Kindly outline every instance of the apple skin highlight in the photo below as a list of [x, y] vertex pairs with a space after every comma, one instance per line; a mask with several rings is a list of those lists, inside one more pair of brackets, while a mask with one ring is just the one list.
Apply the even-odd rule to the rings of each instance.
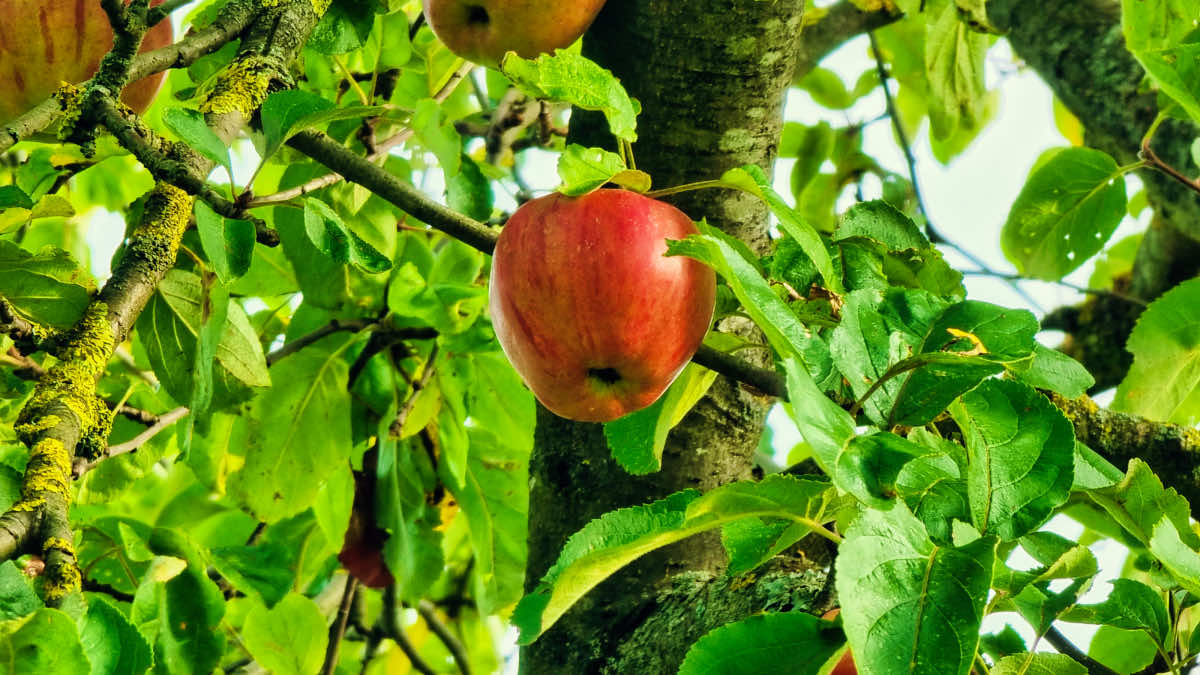
[[543, 405], [560, 416], [579, 421], [606, 422], [648, 406], [660, 397], [698, 348], [711, 323], [715, 302], [716, 274], [705, 264], [683, 256], [665, 257], [667, 239], [677, 240], [699, 232], [689, 217], [671, 205], [626, 190], [601, 189], [575, 199], [556, 193], [527, 202], [509, 219], [497, 243], [491, 269], [490, 308], [495, 333], [510, 362]]
[[455, 54], [473, 62], [495, 68], [510, 49], [525, 58], [535, 58], [540, 54], [569, 46], [582, 36], [604, 5], [603, 0], [423, 0], [424, 15], [436, 36]]
[[[4, 0], [4, 11], [0, 21], [0, 122], [11, 121], [45, 99], [58, 88], [61, 82], [76, 84], [91, 78], [97, 70], [101, 59], [112, 48], [113, 36], [109, 21], [98, 0]], [[123, 92], [122, 100], [137, 112], [144, 112], [159, 91], [166, 73], [158, 73], [132, 83]], [[166, 46], [173, 41], [173, 28], [168, 18], [149, 29], [143, 40], [141, 52]], [[152, 5], [160, 5], [163, 0], [155, 0]]]

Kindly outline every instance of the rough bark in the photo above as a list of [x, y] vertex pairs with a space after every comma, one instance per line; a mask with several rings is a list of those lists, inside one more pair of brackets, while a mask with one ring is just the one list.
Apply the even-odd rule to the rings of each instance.
[[[615, 73], [643, 106], [635, 149], [638, 168], [649, 172], [659, 188], [713, 178], [732, 167], [752, 163], [768, 168], [775, 156], [782, 120], [782, 103], [796, 57], [803, 3], [798, 0], [747, 3], [728, 0], [610, 0], [585, 39], [585, 53]], [[760, 437], [768, 401], [722, 378], [673, 433], [664, 452], [662, 472], [644, 477], [631, 477], [612, 460], [600, 425], [575, 424], [539, 410], [532, 463], [527, 586], [532, 587], [554, 561], [567, 537], [592, 519], [615, 508], [643, 503], [685, 488], [707, 489], [751, 475], [751, 458]], [[725, 566], [725, 556], [716, 535], [696, 537], [639, 560], [594, 590], [542, 638], [522, 652], [522, 671], [531, 673], [674, 672], [693, 639], [695, 630], [672, 630], [657, 620], [671, 603], [658, 604], [658, 593], [670, 591], [672, 576], [684, 572], [710, 579]], [[768, 246], [765, 208], [754, 199], [725, 189], [683, 193], [672, 201], [695, 219], [704, 218], [763, 252]], [[655, 625], [657, 662], [651, 671], [622, 660], [635, 650], [620, 649], [643, 626]], [[572, 139], [590, 145], [613, 145], [596, 119], [577, 114], [573, 122]], [[740, 606], [747, 613], [764, 608], [748, 600]], [[726, 621], [746, 613], [718, 614]]]

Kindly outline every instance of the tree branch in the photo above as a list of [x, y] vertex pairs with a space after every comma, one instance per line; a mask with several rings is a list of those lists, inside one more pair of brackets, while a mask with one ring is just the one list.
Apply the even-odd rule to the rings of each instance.
[[422, 193], [417, 189], [323, 134], [309, 131], [295, 135], [288, 141], [288, 145], [307, 155], [351, 182], [361, 185], [421, 221], [483, 252], [492, 253], [498, 234], [496, 230], [442, 205]]
[[422, 600], [417, 604], [416, 609], [431, 630], [446, 647], [451, 654], [460, 672], [464, 675], [471, 675], [470, 663], [464, 646], [437, 615], [435, 606], [427, 600]]

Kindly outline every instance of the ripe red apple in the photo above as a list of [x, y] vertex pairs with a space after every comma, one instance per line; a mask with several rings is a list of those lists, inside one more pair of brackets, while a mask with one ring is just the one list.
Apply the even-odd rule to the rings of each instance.
[[495, 333], [511, 363], [543, 405], [560, 416], [581, 421], [606, 422], [650, 405], [662, 394], [696, 351], [709, 327], [715, 306], [715, 274], [708, 266], [687, 257], [665, 257], [666, 239], [682, 239], [698, 231], [689, 217], [671, 205], [622, 189], [601, 189], [575, 199], [556, 193], [524, 203], [511, 217], [499, 237], [492, 261], [490, 307]]
[[[109, 22], [98, 0], [4, 0], [0, 23], [0, 122], [11, 121], [46, 98], [64, 82], [78, 83], [90, 78], [97, 70], [101, 59], [112, 47], [113, 36]], [[139, 112], [144, 111], [157, 93], [165, 74], [159, 73], [130, 84], [124, 91], [122, 100]], [[152, 27], [143, 40], [142, 51], [169, 45], [173, 38], [173, 30], [168, 19]], [[161, 4], [162, 0], [157, 0], [151, 4]]]
[[604, 4], [604, 0], [423, 0], [424, 14], [432, 30], [452, 52], [468, 60], [495, 68], [508, 50], [514, 51], [524, 58], [534, 58], [540, 54], [571, 45], [586, 31]]

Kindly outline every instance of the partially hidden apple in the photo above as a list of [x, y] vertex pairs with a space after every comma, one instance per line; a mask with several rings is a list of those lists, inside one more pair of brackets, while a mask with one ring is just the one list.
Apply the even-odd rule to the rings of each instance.
[[473, 62], [495, 68], [510, 49], [526, 59], [572, 45], [586, 31], [604, 4], [604, 0], [423, 0], [424, 14], [435, 35], [455, 54]]
[[[97, 71], [101, 58], [112, 48], [113, 36], [109, 21], [98, 0], [4, 0], [0, 23], [0, 123], [11, 121], [46, 98], [64, 82], [78, 83], [88, 79]], [[130, 84], [123, 92], [123, 101], [139, 112], [144, 111], [157, 93], [165, 74], [159, 73]], [[171, 44], [174, 32], [168, 19], [153, 26], [142, 41], [142, 52]], [[162, 0], [157, 0], [151, 4], [161, 4]]]
[[372, 588], [383, 588], [394, 584], [394, 578], [387, 566], [383, 556], [383, 548], [389, 534], [377, 526], [372, 513], [365, 511], [356, 494], [356, 499], [342, 548], [337, 557], [339, 561], [350, 573], [366, 586]]
[[[852, 654], [848, 645], [833, 668], [829, 671], [828, 675], [857, 675], [858, 671]], [[840, 608], [834, 608], [823, 614], [821, 618], [833, 621], [840, 613]]]
[[491, 269], [490, 308], [495, 334], [511, 363], [544, 407], [565, 418], [594, 422], [610, 421], [655, 402], [692, 357], [710, 326], [714, 309], [716, 280], [712, 268], [683, 256], [665, 257], [667, 239], [679, 240], [698, 231], [689, 217], [673, 206], [624, 189], [600, 189], [578, 198], [556, 193], [530, 201], [519, 208], [507, 222], [496, 245]]

